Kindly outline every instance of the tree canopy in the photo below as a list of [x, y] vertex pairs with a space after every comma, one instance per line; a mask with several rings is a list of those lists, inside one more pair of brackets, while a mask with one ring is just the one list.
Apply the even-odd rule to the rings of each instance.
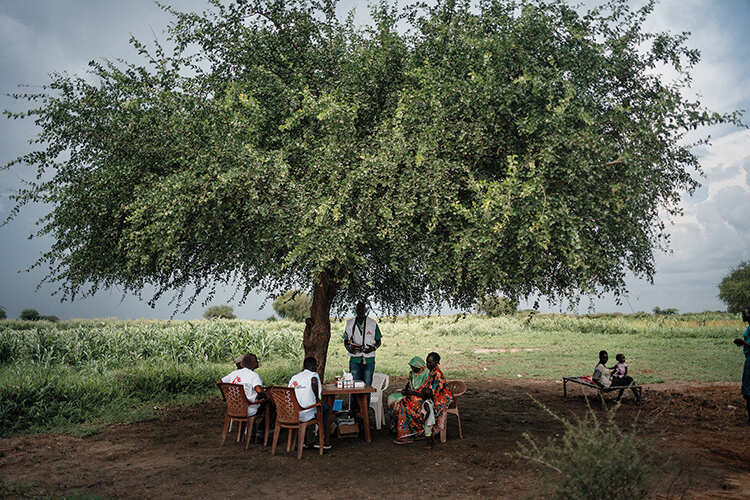
[[26, 321], [38, 321], [42, 318], [39, 312], [35, 309], [23, 309], [20, 314], [20, 319]]
[[274, 300], [272, 306], [275, 312], [282, 318], [288, 318], [294, 321], [303, 322], [310, 315], [312, 304], [312, 299], [310, 295], [298, 290], [289, 290]]
[[487, 295], [478, 299], [476, 306], [476, 311], [481, 314], [484, 314], [490, 317], [496, 317], [504, 315], [511, 315], [516, 313], [518, 306], [518, 302], [503, 296], [497, 296]]
[[[59, 284], [65, 298], [115, 285], [137, 293], [149, 284], [157, 289], [153, 301], [165, 292], [192, 290], [211, 299], [218, 284], [234, 284], [243, 297], [257, 289], [280, 292], [291, 289], [312, 290], [317, 356], [324, 366], [331, 305], [350, 305], [364, 296], [390, 313], [446, 303], [467, 310], [483, 295], [569, 297], [581, 293], [623, 292], [626, 272], [651, 279], [654, 251], [667, 245], [664, 219], [679, 213], [680, 192], [694, 190], [701, 166], [683, 136], [699, 126], [740, 121], [739, 113], [716, 114], [683, 95], [699, 53], [685, 46], [687, 34], [647, 33], [641, 28], [654, 3], [634, 11], [622, 0], [581, 12], [561, 1], [521, 0], [443, 1], [401, 8], [383, 1], [371, 8], [372, 24], [356, 27], [352, 17], [337, 19], [334, 0], [213, 0], [205, 13], [184, 13], [165, 6], [174, 16], [165, 45], [131, 42], [146, 62], [91, 61], [89, 75], [54, 74], [43, 92], [16, 95], [31, 102], [31, 109], [10, 116], [32, 118], [39, 127], [38, 150], [11, 161], [38, 169], [40, 179], [18, 193], [16, 211], [29, 202], [46, 202], [53, 208], [41, 222], [40, 233], [54, 236], [52, 248], [38, 261], [52, 269], [46, 279]], [[666, 66], [679, 76], [669, 83], [659, 73]]]
[[229, 305], [216, 305], [208, 308], [203, 314], [204, 318], [209, 319], [235, 319], [236, 317], [233, 310], [233, 307]]
[[728, 313], [739, 313], [745, 308], [750, 307], [750, 261], [746, 261], [740, 263], [727, 274], [718, 285], [719, 289], [719, 297], [727, 306]]

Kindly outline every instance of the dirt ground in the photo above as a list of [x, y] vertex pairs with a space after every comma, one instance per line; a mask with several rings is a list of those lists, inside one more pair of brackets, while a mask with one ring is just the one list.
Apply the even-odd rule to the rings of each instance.
[[[491, 497], [514, 498], [537, 498], [548, 493], [550, 473], [512, 456], [524, 431], [547, 437], [560, 431], [560, 425], [531, 401], [530, 394], [560, 415], [583, 414], [587, 408], [581, 387], [572, 387], [567, 400], [562, 398], [562, 385], [559, 381], [499, 380], [468, 381], [469, 390], [459, 401], [465, 439], [459, 439], [455, 417], [450, 416], [448, 441], [428, 451], [421, 442], [403, 446], [393, 445], [388, 430], [374, 431], [371, 445], [359, 440], [334, 440], [333, 449], [320, 457], [315, 449], [305, 450], [301, 461], [281, 448], [273, 458], [263, 445], [251, 444], [248, 452], [232, 440], [219, 447], [224, 408], [220, 398], [189, 408], [167, 407], [156, 420], [111, 426], [90, 437], [80, 438], [64, 435], [21, 436], [0, 440], [0, 497], [83, 495], [131, 498], [240, 498], [248, 497], [317, 498]], [[639, 422], [644, 422], [643, 436], [654, 444], [658, 464], [648, 484], [653, 498], [750, 498], [750, 427], [738, 425], [745, 419], [738, 383], [649, 385], [645, 392], [646, 401], [638, 407], [628, 396], [617, 415], [618, 420], [627, 421], [639, 413]], [[402, 380], [392, 380], [391, 387], [403, 386]]]

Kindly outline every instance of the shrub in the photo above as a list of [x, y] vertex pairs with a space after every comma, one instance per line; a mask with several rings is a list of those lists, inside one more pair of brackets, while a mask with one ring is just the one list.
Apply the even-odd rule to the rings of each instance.
[[518, 301], [502, 296], [498, 296], [486, 295], [478, 300], [476, 308], [478, 313], [484, 314], [490, 317], [495, 317], [503, 315], [512, 315], [517, 311]]
[[273, 304], [273, 308], [280, 318], [287, 318], [299, 322], [303, 322], [310, 314], [312, 303], [312, 298], [307, 294], [298, 290], [289, 290], [274, 300]]
[[611, 312], [607, 313], [590, 313], [581, 316], [590, 319], [610, 319], [621, 318], [625, 316], [623, 313], [617, 312]]
[[607, 410], [604, 418], [598, 417], [591, 407], [583, 418], [576, 417], [573, 421], [561, 417], [537, 402], [544, 410], [563, 425], [564, 433], [559, 439], [549, 439], [546, 444], [541, 444], [528, 434], [524, 434], [525, 442], [519, 443], [519, 450], [515, 455], [555, 471], [559, 477], [555, 485], [554, 496], [558, 498], [575, 499], [607, 498], [612, 499], [634, 499], [646, 497], [647, 493], [644, 485], [646, 473], [651, 467], [646, 458], [646, 445], [636, 433], [637, 421], [633, 421], [629, 429], [622, 430], [615, 421], [616, 408]]
[[636, 319], [644, 319], [649, 317], [650, 316], [647, 312], [643, 311], [639, 311], [628, 315], [629, 318]]
[[56, 323], [59, 322], [59, 317], [58, 317], [54, 315], [44, 315], [46, 316], [41, 316], [40, 319], [43, 320], [52, 322]]
[[6, 313], [4, 309], [0, 307], [0, 319], [6, 319]]
[[653, 311], [654, 315], [666, 315], [670, 316], [675, 315], [677, 314], [678, 310], [677, 308], [671, 308], [661, 309], [661, 308], [657, 306], [652, 309], [654, 310]]
[[233, 307], [228, 305], [221, 305], [219, 306], [213, 306], [208, 308], [204, 313], [204, 318], [209, 319], [235, 319], [236, 317], [233, 312]]
[[266, 321], [270, 322], [274, 322], [278, 320], [277, 319], [275, 315], [272, 315], [268, 317]]
[[21, 311], [20, 319], [27, 321], [37, 321], [41, 319], [41, 317], [38, 311], [34, 309], [25, 309]]

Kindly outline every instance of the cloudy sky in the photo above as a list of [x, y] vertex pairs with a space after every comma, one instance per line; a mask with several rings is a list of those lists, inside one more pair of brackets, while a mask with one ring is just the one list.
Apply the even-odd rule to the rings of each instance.
[[[723, 127], [710, 130], [713, 144], [700, 152], [705, 175], [702, 186], [692, 198], [683, 198], [684, 215], [673, 222], [672, 253], [656, 256], [657, 271], [653, 285], [631, 279], [627, 299], [619, 306], [610, 298], [582, 302], [578, 311], [649, 311], [654, 307], [677, 307], [681, 312], [725, 309], [717, 297], [719, 280], [738, 262], [750, 259], [750, 130]], [[144, 41], [159, 37], [169, 18], [150, 0], [0, 0], [0, 92], [15, 92], [19, 84], [37, 86], [45, 83], [51, 71], [85, 72], [88, 60], [122, 57], [132, 59], [135, 53], [127, 42], [131, 34]], [[750, 0], [662, 0], [647, 25], [650, 30], [691, 31], [690, 46], [701, 50], [702, 60], [694, 73], [694, 90], [708, 106], [719, 112], [750, 108], [750, 33], [746, 28], [750, 20]], [[28, 239], [45, 207], [28, 207], [17, 219], [0, 229], [0, 304], [11, 318], [19, 315], [21, 309], [32, 308], [64, 318], [99, 317], [139, 318], [168, 318], [174, 309], [164, 300], [153, 310], [144, 302], [115, 290], [70, 303], [60, 303], [48, 285], [37, 289], [42, 272], [23, 272], [49, 245], [49, 240]], [[30, 123], [0, 119], [0, 164], [28, 151], [27, 140], [36, 133]], [[28, 174], [19, 168], [0, 173], [0, 218], [4, 220], [13, 203], [7, 198]], [[274, 313], [268, 303], [261, 309], [264, 296], [256, 296], [243, 305], [233, 304], [239, 317], [263, 319]], [[366, 0], [351, 0], [340, 3], [342, 13], [356, 6], [360, 22], [366, 20]], [[183, 10], [202, 10], [205, 4], [204, 0], [181, 0], [172, 2]], [[4, 96], [0, 97], [0, 108], [18, 110], [19, 104]], [[176, 318], [198, 318], [204, 309], [199, 305]], [[217, 297], [215, 303], [227, 302], [231, 291]], [[543, 304], [545, 309], [559, 310], [561, 306]]]

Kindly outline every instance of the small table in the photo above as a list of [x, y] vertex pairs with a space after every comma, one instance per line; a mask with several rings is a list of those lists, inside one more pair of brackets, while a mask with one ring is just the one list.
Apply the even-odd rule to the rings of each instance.
[[[351, 395], [355, 397], [359, 406], [359, 412], [363, 422], [365, 439], [367, 443], [371, 443], [371, 436], [369, 424], [369, 417], [367, 399], [368, 394], [376, 392], [376, 389], [370, 386], [358, 388], [337, 388], [336, 384], [323, 384], [322, 391], [323, 402], [328, 403], [331, 410], [333, 407], [333, 401], [339, 396]], [[326, 442], [328, 442], [328, 428], [325, 429], [326, 437]]]

